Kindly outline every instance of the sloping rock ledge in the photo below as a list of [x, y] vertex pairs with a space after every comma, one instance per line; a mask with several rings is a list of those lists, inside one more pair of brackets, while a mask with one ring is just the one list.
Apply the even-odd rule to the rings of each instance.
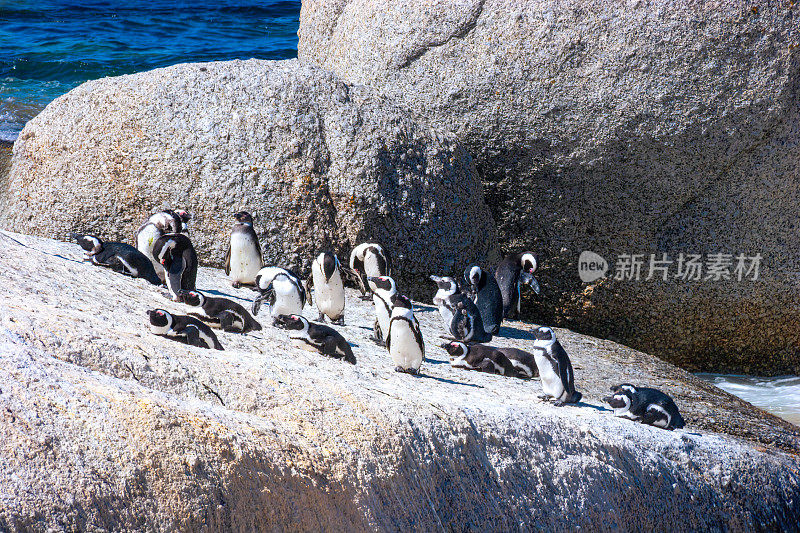
[[[0, 529], [159, 530], [225, 529], [406, 530], [458, 529], [487, 530], [580, 528], [686, 530], [709, 529], [793, 529], [800, 519], [800, 430], [693, 378], [677, 368], [614, 343], [557, 330], [575, 363], [577, 384], [587, 400], [578, 406], [558, 408], [537, 401], [540, 383], [453, 370], [438, 347], [439, 319], [432, 307], [421, 304], [417, 311], [430, 354], [419, 378], [393, 373], [387, 354], [369, 341], [372, 307], [350, 295], [343, 334], [355, 345], [356, 367], [290, 347], [284, 332], [268, 327], [254, 336], [219, 334], [226, 352], [187, 347], [149, 334], [145, 326], [145, 310], [158, 306], [186, 313], [189, 308], [169, 302], [162, 290], [83, 263], [76, 245], [4, 232], [0, 308]], [[674, 395], [689, 424], [685, 431], [668, 432], [613, 418], [598, 400], [612, 382], [632, 381], [660, 386]], [[231, 289], [220, 271], [203, 268], [197, 280], [201, 289], [247, 300], [253, 293]], [[530, 347], [528, 325], [511, 321], [497, 343]], [[745, 439], [710, 430], [741, 434]], [[756, 444], [756, 436], [772, 444]]]

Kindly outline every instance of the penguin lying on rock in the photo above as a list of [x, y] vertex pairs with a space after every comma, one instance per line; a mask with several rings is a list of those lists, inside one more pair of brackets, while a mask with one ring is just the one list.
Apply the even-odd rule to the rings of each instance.
[[156, 309], [147, 311], [149, 319], [151, 332], [157, 335], [168, 337], [190, 345], [210, 349], [223, 350], [222, 346], [209, 326], [195, 318], [183, 315], [175, 315], [163, 309]]
[[71, 237], [85, 250], [84, 259], [95, 265], [106, 267], [123, 274], [136, 278], [142, 278], [155, 285], [160, 285], [161, 281], [156, 272], [151, 261], [137, 249], [128, 244], [116, 242], [104, 242], [95, 236], [89, 235], [72, 234]]
[[449, 353], [452, 367], [495, 373], [502, 375], [527, 379], [536, 375], [536, 367], [533, 355], [520, 349], [501, 347], [494, 347], [481, 344], [468, 345], [457, 341], [440, 345]]
[[639, 387], [627, 383], [610, 387], [613, 395], [602, 399], [614, 409], [614, 415], [639, 421], [644, 424], [652, 425], [657, 427], [671, 430], [677, 428], [683, 428], [685, 423], [676, 405], [670, 396], [656, 389]]
[[216, 323], [224, 332], [241, 333], [262, 330], [261, 326], [242, 305], [226, 298], [216, 297], [208, 297], [198, 291], [189, 291], [182, 294], [183, 301], [188, 305], [201, 307], [207, 316], [193, 315], [205, 322]]
[[287, 330], [295, 345], [302, 349], [320, 353], [327, 356], [343, 360], [352, 364], [356, 364], [356, 359], [349, 344], [342, 335], [332, 328], [325, 325], [312, 323], [302, 315], [278, 315], [275, 320], [277, 326]]

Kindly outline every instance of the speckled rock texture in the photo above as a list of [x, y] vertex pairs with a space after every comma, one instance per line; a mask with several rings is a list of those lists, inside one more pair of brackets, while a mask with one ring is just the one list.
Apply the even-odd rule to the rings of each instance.
[[[352, 83], [369, 84], [435, 127], [454, 132], [474, 155], [504, 251], [532, 248], [540, 253], [546, 299], [534, 302], [533, 319], [559, 323], [621, 341], [694, 369], [735, 370], [756, 373], [800, 373], [799, 287], [800, 249], [800, 3], [786, 2], [672, 0], [607, 2], [599, 0], [474, 0], [403, 2], [364, 0], [318, 0], [302, 2], [299, 59], [320, 65]], [[696, 254], [721, 253], [763, 255], [762, 283], [603, 283], [584, 288], [575, 272], [578, 255], [586, 249], [602, 254], [613, 265], [618, 254]]]
[[0, 227], [46, 236], [64, 236], [73, 231], [93, 233], [130, 242], [134, 232], [150, 213], [166, 206], [185, 208], [194, 214], [192, 235], [202, 263], [222, 265], [235, 212], [245, 209], [253, 213], [267, 264], [279, 263], [288, 267], [308, 269], [315, 250], [328, 249], [346, 256], [352, 246], [371, 239], [396, 252], [404, 267], [400, 279], [426, 279], [431, 272], [452, 268], [456, 261], [483, 261], [496, 257], [495, 231], [470, 155], [451, 137], [418, 125], [406, 112], [376, 96], [367, 87], [346, 85], [333, 75], [295, 61], [251, 60], [181, 65], [130, 75], [87, 82], [54, 101], [26, 126], [15, 143], [11, 173], [0, 189]]
[[[577, 388], [586, 394], [580, 405], [558, 408], [537, 400], [541, 383], [453, 369], [439, 345], [442, 331], [438, 314], [429, 304], [415, 308], [429, 352], [420, 377], [394, 373], [388, 353], [369, 341], [372, 307], [349, 292], [345, 327], [334, 326], [350, 341], [359, 364], [353, 366], [292, 347], [283, 331], [268, 326], [256, 335], [218, 334], [225, 352], [190, 347], [150, 334], [146, 326], [145, 310], [159, 306], [182, 314], [195, 309], [171, 302], [166, 291], [83, 262], [77, 245], [0, 231], [0, 276], [0, 460], [0, 530], [38, 531], [61, 530], [316, 530], [339, 531], [394, 530], [665, 530], [795, 530], [800, 516], [800, 430], [644, 353], [560, 329], [556, 331], [574, 362]], [[624, 381], [656, 385], [674, 396], [688, 423], [686, 429], [670, 432], [616, 418], [598, 401], [611, 383]], [[247, 304], [255, 293], [231, 288], [221, 271], [201, 267], [197, 287]], [[510, 321], [497, 339], [497, 345], [531, 347], [530, 324]]]

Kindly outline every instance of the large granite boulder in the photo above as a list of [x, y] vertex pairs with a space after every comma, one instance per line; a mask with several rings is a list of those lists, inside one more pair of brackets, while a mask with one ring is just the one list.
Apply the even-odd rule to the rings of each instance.
[[[587, 530], [792, 530], [800, 520], [800, 429], [764, 413], [669, 364], [626, 347], [558, 329], [558, 333], [575, 366], [576, 387], [584, 393], [582, 404], [558, 408], [536, 399], [542, 388], [538, 379], [527, 381], [451, 368], [440, 344], [441, 323], [434, 308], [419, 303], [416, 309], [429, 357], [419, 377], [396, 373], [387, 352], [369, 339], [373, 307], [348, 293], [347, 325], [335, 327], [351, 342], [358, 364], [354, 366], [293, 347], [284, 332], [266, 325], [263, 331], [246, 335], [218, 333], [225, 352], [189, 347], [149, 333], [144, 312], [158, 306], [183, 314], [196, 309], [172, 302], [164, 290], [82, 262], [79, 246], [0, 231], [0, 276], [0, 413], [0, 530], [38, 531], [245, 530]], [[625, 381], [654, 385], [673, 394], [687, 421], [686, 430], [666, 431], [614, 417], [599, 401], [611, 384]], [[252, 292], [232, 289], [221, 271], [202, 267], [197, 280], [201, 289], [246, 303]], [[502, 329], [496, 344], [531, 349], [530, 326], [515, 321]]]
[[194, 214], [190, 232], [202, 262], [220, 265], [225, 255], [233, 214], [243, 208], [253, 212], [267, 263], [302, 269], [323, 249], [336, 250], [345, 260], [352, 246], [367, 239], [379, 241], [398, 256], [402, 280], [421, 279], [467, 261], [483, 261], [495, 254], [495, 232], [470, 155], [453, 138], [417, 124], [409, 114], [362, 86], [350, 86], [318, 68], [289, 61], [251, 60], [181, 65], [130, 75], [87, 82], [54, 101], [24, 128], [14, 146], [11, 172], [0, 190], [0, 226], [34, 234], [63, 237], [74, 230], [127, 241], [150, 213], [165, 206], [186, 208]]
[[[395, 2], [364, 0], [316, 0], [302, 3], [299, 59], [320, 65], [350, 82], [371, 85], [432, 125], [455, 133], [473, 154], [505, 251], [529, 247], [541, 252], [546, 299], [533, 302], [537, 319], [567, 324], [653, 351], [688, 367], [800, 373], [799, 287], [800, 249], [800, 39], [797, 32], [800, 4], [788, 2], [711, 1], [463, 0], [451, 2]], [[577, 258], [584, 249], [599, 253], [612, 264], [620, 254], [667, 254], [675, 262], [681, 254], [762, 254], [761, 283], [687, 282], [605, 282], [587, 287], [577, 278]]]

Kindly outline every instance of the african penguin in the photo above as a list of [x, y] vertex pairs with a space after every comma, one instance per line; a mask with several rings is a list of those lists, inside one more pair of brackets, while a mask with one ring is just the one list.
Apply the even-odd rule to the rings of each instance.
[[610, 387], [613, 395], [603, 398], [603, 401], [609, 404], [614, 410], [614, 415], [639, 421], [644, 424], [671, 430], [677, 428], [683, 428], [685, 423], [676, 405], [671, 397], [657, 389], [637, 387], [627, 383]]
[[174, 301], [180, 301], [182, 291], [195, 290], [198, 262], [197, 255], [189, 237], [181, 233], [173, 233], [161, 236], [155, 242], [153, 248], [153, 255], [164, 268], [166, 276], [166, 285]]
[[395, 282], [390, 276], [380, 276], [376, 277], [370, 276], [366, 279], [373, 289], [372, 297], [375, 308], [374, 334], [373, 339], [378, 345], [385, 345], [386, 336], [388, 332], [392, 311], [392, 297], [398, 293]]
[[349, 265], [350, 269], [354, 275], [363, 299], [370, 299], [365, 295], [375, 289], [369, 285], [369, 277], [391, 276], [391, 266], [389, 254], [380, 244], [374, 243], [362, 243], [355, 247], [351, 252]]
[[493, 336], [485, 330], [480, 313], [473, 301], [460, 291], [457, 283], [452, 277], [442, 277], [431, 275], [430, 279], [437, 284], [438, 290], [433, 299], [433, 303], [437, 306], [445, 326], [446, 331], [450, 333], [455, 340], [467, 342], [490, 342]]
[[188, 233], [188, 228], [187, 224], [191, 217], [186, 211], [181, 210], [177, 211], [168, 209], [152, 214], [148, 219], [137, 231], [133, 238], [134, 245], [138, 250], [151, 260], [155, 270], [162, 282], [165, 281], [165, 273], [163, 267], [153, 255], [153, 248], [156, 240], [165, 234], [174, 233]]
[[495, 277], [502, 296], [503, 306], [503, 314], [504, 318], [519, 317], [521, 309], [521, 285], [526, 284], [530, 285], [536, 294], [540, 293], [539, 284], [533, 275], [538, 265], [535, 255], [531, 252], [524, 252], [507, 256], [499, 263], [495, 270]]
[[569, 357], [556, 337], [554, 331], [548, 327], [539, 327], [534, 333], [534, 357], [540, 376], [544, 395], [539, 397], [545, 400], [551, 401], [558, 406], [568, 403], [578, 403], [583, 395], [575, 391], [573, 369]]
[[343, 360], [352, 364], [356, 364], [356, 359], [349, 344], [340, 333], [326, 325], [312, 323], [302, 316], [294, 314], [290, 315], [282, 314], [276, 317], [276, 325], [289, 331], [289, 335], [297, 347], [310, 351], [318, 352], [324, 355]]
[[316, 305], [319, 311], [319, 321], [323, 322], [326, 315], [333, 324], [344, 325], [345, 292], [338, 258], [333, 254], [324, 251], [316, 257], [312, 264], [311, 269], [312, 274], [308, 288], [313, 286]]
[[469, 288], [469, 295], [479, 310], [484, 327], [487, 333], [495, 335], [499, 332], [503, 317], [503, 300], [501, 292], [496, 280], [492, 275], [475, 264], [474, 266], [467, 267], [464, 274], [464, 278]]
[[517, 371], [510, 360], [498, 349], [490, 346], [479, 344], [468, 345], [462, 342], [456, 341], [440, 345], [448, 352], [450, 359], [450, 365], [456, 368], [462, 368], [514, 377], [518, 375]]
[[198, 291], [188, 291], [181, 297], [187, 305], [202, 307], [206, 317], [198, 316], [198, 318], [207, 322], [218, 323], [223, 331], [237, 333], [246, 333], [250, 331], [257, 331], [262, 329], [261, 325], [257, 322], [243, 306], [229, 299], [220, 297], [209, 297]]
[[87, 235], [72, 234], [72, 236], [85, 251], [84, 259], [95, 265], [107, 267], [117, 272], [136, 278], [142, 278], [154, 285], [160, 285], [161, 281], [156, 273], [151, 261], [138, 250], [129, 244], [114, 242], [104, 242], [95, 236]]
[[257, 234], [254, 229], [252, 216], [247, 211], [241, 211], [233, 215], [236, 221], [233, 226], [228, 249], [226, 254], [224, 271], [229, 277], [234, 288], [238, 288], [242, 285], [254, 285], [256, 276], [263, 266], [262, 252]]
[[419, 369], [424, 359], [425, 353], [424, 343], [418, 322], [414, 316], [411, 301], [405, 296], [398, 293], [391, 297], [392, 313], [386, 337], [386, 346], [395, 365], [395, 371], [407, 373], [415, 375], [419, 373]]
[[209, 326], [195, 318], [183, 315], [175, 315], [163, 309], [147, 310], [151, 332], [157, 335], [166, 336], [193, 346], [223, 350], [222, 346]]
[[263, 300], [267, 300], [270, 307], [270, 313], [273, 319], [282, 314], [286, 315], [301, 314], [306, 302], [306, 292], [298, 276], [290, 270], [275, 266], [268, 266], [262, 268], [256, 275], [256, 288], [261, 294], [254, 301], [252, 307], [252, 315], [257, 315]]

